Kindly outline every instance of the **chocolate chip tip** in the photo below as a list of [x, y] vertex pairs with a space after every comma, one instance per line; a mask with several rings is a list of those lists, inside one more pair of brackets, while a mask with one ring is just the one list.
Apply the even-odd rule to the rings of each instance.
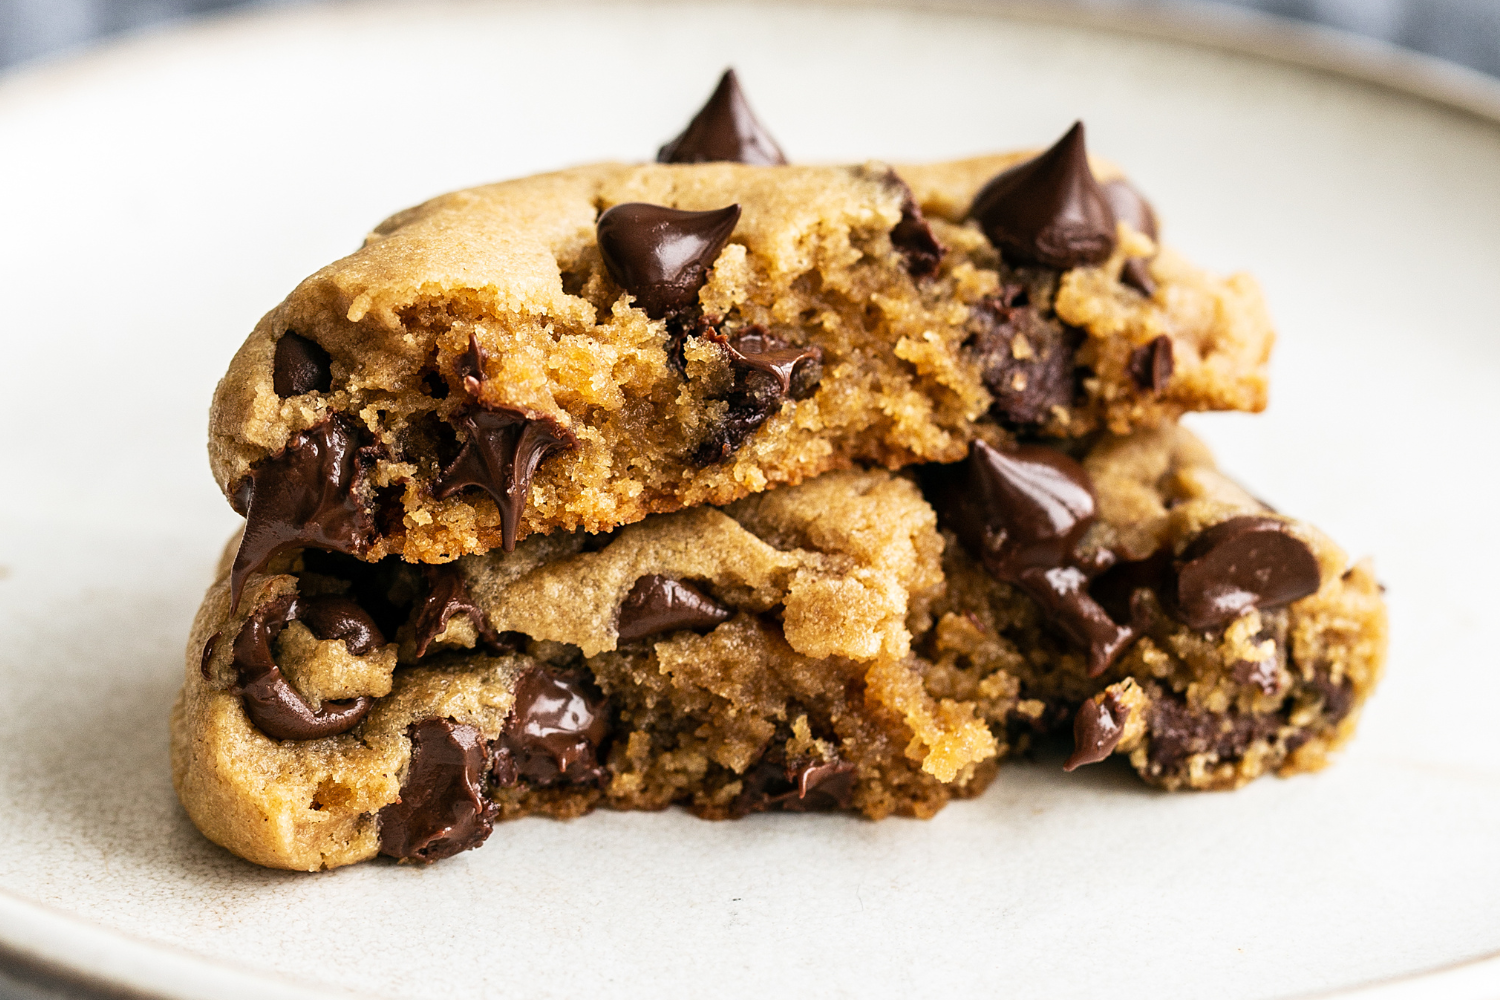
[[779, 166], [787, 163], [784, 153], [752, 110], [734, 69], [730, 67], [725, 69], [709, 99], [690, 121], [685, 130], [658, 150], [656, 161], [665, 164], [683, 164], [713, 162], [733, 162], [758, 166]]

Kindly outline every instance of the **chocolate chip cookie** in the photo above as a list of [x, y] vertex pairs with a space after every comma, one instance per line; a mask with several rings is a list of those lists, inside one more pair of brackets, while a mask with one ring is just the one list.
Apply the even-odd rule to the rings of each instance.
[[[380, 223], [360, 250], [314, 274], [262, 320], [235, 357], [212, 405], [210, 457], [217, 482], [248, 524], [232, 576], [233, 594], [277, 552], [312, 546], [367, 558], [439, 563], [555, 531], [603, 532], [660, 512], [723, 502], [841, 468], [958, 461], [983, 427], [997, 439], [1069, 439], [1159, 425], [1188, 410], [1263, 408], [1272, 331], [1253, 280], [1213, 277], [1158, 244], [1155, 212], [1114, 167], [1087, 159], [1081, 124], [1048, 150], [924, 166], [789, 166], [732, 86], [652, 165], [595, 165], [448, 194]], [[701, 162], [730, 154], [753, 163]]]
[[659, 809], [678, 802], [707, 818], [732, 818], [763, 810], [851, 809], [868, 816], [931, 815], [950, 798], [981, 791], [1005, 750], [1000, 723], [1014, 712], [1014, 683], [1001, 677], [959, 702], [931, 694], [912, 640], [930, 629], [932, 602], [943, 595], [942, 550], [934, 513], [909, 479], [873, 472], [836, 472], [727, 506], [656, 515], [602, 538], [579, 531], [527, 538], [510, 553], [498, 550], [439, 566], [416, 566], [392, 557], [375, 564], [311, 548], [284, 551], [247, 580], [239, 609], [230, 611], [229, 552], [194, 626], [185, 685], [173, 718], [174, 776], [188, 813], [210, 838], [258, 864], [309, 870], [346, 864], [382, 853], [407, 860], [434, 860], [483, 841], [495, 820], [536, 813], [569, 818], [595, 807]]
[[1076, 457], [1038, 445], [1005, 450], [977, 440], [966, 463], [924, 470], [923, 484], [945, 527], [947, 594], [934, 605], [935, 627], [917, 646], [924, 656], [963, 681], [932, 689], [961, 702], [970, 686], [1003, 672], [1017, 684], [1019, 710], [1008, 737], [1072, 726], [1076, 744], [1070, 769], [1121, 752], [1147, 782], [1166, 788], [1235, 788], [1264, 773], [1316, 770], [1352, 734], [1359, 710], [1383, 671], [1388, 626], [1381, 591], [1368, 561], [1349, 565], [1340, 548], [1314, 528], [1270, 509], [1216, 469], [1208, 450], [1186, 430], [1173, 426], [1100, 442]]

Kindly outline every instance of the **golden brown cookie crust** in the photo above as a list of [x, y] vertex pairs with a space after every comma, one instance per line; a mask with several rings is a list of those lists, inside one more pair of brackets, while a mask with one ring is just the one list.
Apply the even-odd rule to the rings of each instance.
[[[230, 497], [254, 464], [285, 448], [291, 437], [343, 412], [378, 453], [361, 486], [381, 525], [369, 557], [398, 552], [411, 561], [439, 562], [500, 544], [501, 514], [490, 497], [471, 487], [439, 500], [433, 493], [454, 412], [470, 403], [459, 372], [472, 337], [484, 353], [483, 401], [552, 420], [578, 442], [546, 456], [533, 479], [517, 533], [608, 529], [656, 513], [733, 499], [858, 463], [888, 466], [960, 459], [994, 400], [972, 355], [977, 311], [1014, 278], [964, 211], [975, 190], [1015, 155], [917, 167], [752, 167], [735, 164], [590, 166], [447, 194], [386, 220], [359, 251], [309, 277], [259, 324], [235, 357], [216, 394], [210, 420], [210, 457], [216, 479]], [[1108, 262], [1044, 279], [1058, 321], [1084, 332], [1073, 361], [1085, 375], [1073, 407], [1054, 407], [1032, 431], [1064, 436], [1156, 426], [1192, 409], [1262, 409], [1266, 393], [1266, 363], [1274, 336], [1252, 278], [1210, 276], [1121, 223], [1119, 247]], [[727, 334], [761, 328], [795, 346], [816, 345], [823, 353], [821, 381], [806, 398], [785, 398], [729, 458], [703, 466], [694, 455], [728, 418], [724, 393], [733, 369], [723, 351], [698, 337], [688, 337], [678, 373], [666, 325], [634, 307], [605, 271], [593, 233], [599, 212], [631, 200], [701, 211], [737, 202], [743, 215], [698, 296], [703, 316]], [[312, 340], [331, 356], [332, 388], [281, 398], [272, 387], [272, 361], [278, 341], [289, 331]], [[890, 237], [907, 197], [896, 175], [908, 183], [947, 253], [935, 278], [915, 280]], [[1131, 368], [1136, 351], [1163, 336], [1171, 342], [1173, 373], [1161, 388], [1142, 387]], [[1148, 258], [1157, 287], [1149, 298], [1120, 282], [1121, 269], [1131, 257]], [[1022, 338], [1010, 345], [1019, 360], [1042, 348]]]

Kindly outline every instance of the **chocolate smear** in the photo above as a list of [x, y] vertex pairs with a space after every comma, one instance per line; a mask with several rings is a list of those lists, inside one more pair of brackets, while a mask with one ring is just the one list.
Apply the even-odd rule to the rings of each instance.
[[1076, 393], [1074, 358], [1084, 336], [1036, 307], [1024, 285], [1013, 284], [1004, 286], [999, 294], [982, 299], [971, 310], [969, 328], [973, 333], [969, 348], [993, 397], [992, 413], [1013, 425], [1043, 424], [1052, 417], [1056, 408], [1070, 406]]
[[707, 281], [708, 272], [732, 234], [742, 212], [737, 204], [702, 212], [686, 211], [644, 203], [625, 203], [605, 211], [597, 223], [597, 242], [607, 268], [615, 282], [636, 298], [636, 304], [656, 320], [697, 305], [698, 292]]
[[981, 441], [974, 441], [967, 461], [951, 466], [929, 466], [924, 476], [925, 491], [942, 521], [996, 578], [1019, 587], [1038, 603], [1046, 620], [1067, 638], [1088, 651], [1089, 676], [1100, 675], [1135, 637], [1134, 629], [1117, 624], [1088, 591], [1089, 578], [1075, 548], [1096, 515], [1092, 484], [1082, 466], [1056, 449], [1027, 445], [1005, 453]]
[[731, 457], [757, 428], [781, 407], [784, 398], [802, 399], [812, 394], [822, 376], [822, 349], [816, 346], [801, 348], [788, 346], [785, 342], [755, 326], [731, 340], [716, 332], [710, 331], [703, 336], [725, 349], [734, 375], [733, 386], [726, 398], [727, 411], [709, 431], [695, 453], [694, 460], [701, 468]]
[[654, 574], [639, 578], [621, 604], [617, 622], [618, 642], [623, 643], [661, 633], [683, 630], [708, 631], [732, 617], [733, 613], [690, 584], [661, 575]]
[[554, 450], [577, 448], [577, 438], [552, 417], [511, 406], [494, 405], [467, 407], [456, 411], [450, 422], [465, 433], [466, 438], [456, 458], [445, 468], [433, 486], [433, 494], [441, 500], [469, 486], [478, 487], [490, 495], [500, 511], [503, 551], [513, 551], [520, 517], [529, 499], [532, 479], [541, 461]]
[[430, 644], [447, 629], [449, 621], [455, 614], [465, 614], [470, 618], [481, 644], [494, 653], [506, 648], [500, 637], [489, 624], [485, 612], [471, 597], [463, 573], [455, 562], [437, 565], [424, 565], [422, 569], [428, 588], [422, 603], [416, 613], [414, 625], [414, 638], [417, 659], [425, 656]]
[[1126, 260], [1122, 267], [1120, 279], [1121, 283], [1137, 291], [1147, 298], [1152, 298], [1155, 294], [1157, 285], [1149, 270], [1149, 262], [1143, 258], [1133, 257]]
[[331, 362], [328, 353], [316, 343], [288, 330], [276, 343], [273, 360], [273, 389], [279, 397], [286, 398], [316, 391], [327, 392], [331, 387]]
[[1124, 726], [1129, 716], [1130, 708], [1120, 703], [1113, 692], [1107, 692], [1102, 702], [1086, 701], [1079, 709], [1074, 721], [1074, 735], [1075, 749], [1064, 764], [1064, 771], [1071, 771], [1080, 766], [1102, 761], [1112, 754], [1122, 737]]
[[1309, 547], [1290, 532], [1285, 522], [1272, 518], [1252, 515], [1233, 518], [1204, 530], [1183, 552], [1177, 561], [1167, 606], [1170, 613], [1191, 628], [1207, 630], [1225, 626], [1253, 608], [1276, 608], [1316, 592], [1321, 582], [1319, 563]]
[[361, 471], [356, 438], [343, 417], [336, 415], [320, 425], [292, 436], [283, 450], [254, 464], [234, 491], [248, 520], [231, 571], [231, 611], [236, 610], [246, 577], [263, 568], [274, 555], [289, 548], [314, 547], [360, 556], [369, 548], [373, 519], [354, 493]]
[[1115, 217], [1106, 196], [1088, 166], [1083, 122], [1077, 122], [1053, 147], [1036, 157], [1004, 171], [985, 185], [976, 197], [969, 211], [993, 244], [1011, 259], [1064, 270], [1085, 264], [1100, 264], [1110, 256], [1116, 245]]
[[944, 246], [937, 240], [907, 184], [893, 170], [888, 176], [890, 183], [899, 187], [903, 196], [900, 219], [890, 234], [891, 243], [904, 259], [907, 271], [916, 280], [927, 279], [938, 272], [945, 250]]
[[781, 149], [753, 113], [732, 68], [725, 71], [712, 95], [681, 134], [660, 148], [656, 158], [659, 163], [696, 163], [725, 161], [768, 166], [783, 165], [787, 162]]
[[439, 717], [413, 724], [406, 732], [413, 745], [409, 767], [398, 801], [383, 808], [379, 814], [380, 853], [400, 859], [434, 862], [478, 846], [490, 835], [497, 809], [482, 793], [487, 757], [484, 737], [478, 728]]
[[362, 655], [385, 641], [374, 624], [351, 600], [337, 597], [300, 598], [288, 594], [256, 609], [247, 619], [234, 640], [233, 655], [243, 706], [251, 722], [266, 735], [278, 740], [310, 740], [344, 733], [360, 723], [373, 705], [373, 698], [362, 696], [351, 700], [325, 701], [315, 713], [286, 679], [273, 659], [272, 644], [289, 621], [301, 618], [319, 640], [344, 638], [354, 655]]
[[516, 682], [514, 706], [499, 739], [495, 740], [493, 772], [498, 784], [508, 787], [523, 779], [535, 785], [568, 784], [601, 784], [609, 778], [605, 769], [599, 764], [599, 748], [609, 731], [609, 718], [604, 698], [589, 691], [583, 682], [537, 667], [523, 674]]
[[1101, 185], [1102, 192], [1116, 220], [1125, 222], [1137, 231], [1156, 241], [1159, 237], [1157, 218], [1149, 201], [1128, 181], [1118, 177]]
[[1172, 339], [1166, 335], [1160, 335], [1132, 352], [1128, 366], [1132, 378], [1141, 389], [1158, 394], [1166, 388], [1174, 371], [1174, 360]]

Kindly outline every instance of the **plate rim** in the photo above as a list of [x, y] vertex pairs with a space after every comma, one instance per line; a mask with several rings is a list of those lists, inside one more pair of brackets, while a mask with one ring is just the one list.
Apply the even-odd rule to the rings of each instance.
[[[1470, 116], [1488, 125], [1500, 125], [1500, 78], [1444, 59], [1337, 28], [1312, 24], [1254, 10], [1171, 0], [985, 0], [814, 0], [811, 6], [834, 10], [881, 10], [969, 16], [1052, 25], [1140, 37], [1245, 56], [1363, 84]], [[218, 1000], [273, 996], [297, 1000], [320, 1000], [356, 994], [330, 987], [304, 988], [285, 979], [99, 925], [0, 888], [0, 987], [13, 982], [78, 1000]], [[357, 17], [373, 11], [431, 10], [434, 4], [420, 0], [353, 0], [305, 7], [251, 7], [165, 22], [94, 43], [24, 60], [0, 72], [0, 104], [43, 99], [49, 90], [157, 45], [175, 46], [273, 21]], [[1500, 992], [1499, 950], [1450, 963], [1335, 989], [1294, 994], [1287, 1000], [1415, 1000], [1438, 990], [1450, 1000], [1486, 1000]], [[569, 0], [571, 7], [702, 6], [706, 0]], [[805, 9], [809, 4], [795, 0], [735, 0], [741, 6]], [[526, 8], [526, 0], [487, 0], [484, 6]], [[475, 6], [462, 0], [444, 0], [449, 9]]]

